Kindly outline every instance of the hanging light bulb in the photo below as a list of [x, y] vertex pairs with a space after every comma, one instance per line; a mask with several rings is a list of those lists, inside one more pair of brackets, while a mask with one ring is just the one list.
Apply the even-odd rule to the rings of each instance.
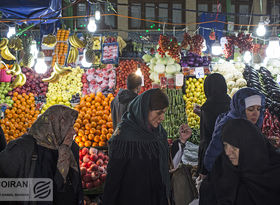
[[258, 36], [264, 36], [266, 33], [266, 29], [264, 23], [262, 15], [260, 18], [260, 21], [257, 28], [256, 32]]
[[135, 73], [136, 75], [141, 76], [142, 76], [142, 73], [140, 68], [138, 67], [136, 72]]
[[100, 20], [101, 16], [101, 14], [99, 10], [96, 10], [95, 13], [95, 18], [98, 22]]
[[217, 56], [221, 54], [222, 52], [222, 48], [218, 40], [216, 40], [212, 45], [212, 49], [211, 50], [213, 55]]
[[249, 63], [252, 59], [252, 56], [250, 52], [248, 51], [247, 50], [244, 54], [243, 59], [245, 62], [245, 63]]
[[32, 40], [30, 48], [30, 53], [34, 56], [32, 57], [36, 58], [38, 54], [37, 44], [35, 40]]
[[90, 17], [89, 20], [89, 22], [87, 28], [89, 32], [95, 32], [97, 28], [97, 25], [96, 25], [94, 17]]
[[269, 44], [266, 50], [266, 56], [269, 58], [278, 58], [280, 57], [280, 53], [279, 38], [276, 34], [276, 27], [273, 27], [272, 34], [272, 35], [269, 39]]
[[89, 68], [92, 64], [93, 63], [89, 63], [86, 61], [85, 52], [86, 54], [86, 49], [85, 49], [83, 54], [83, 58], [81, 62], [82, 66], [85, 68]]
[[15, 27], [9, 27], [9, 30], [7, 34], [7, 38], [9, 38], [14, 35], [16, 34], [16, 30]]
[[203, 47], [202, 48], [202, 52], [206, 51], [207, 49], [206, 41], [205, 38], [202, 45]]
[[35, 72], [41, 74], [43, 74], [47, 72], [47, 66], [45, 62], [44, 54], [42, 51], [38, 53], [38, 56], [36, 64], [34, 68]]

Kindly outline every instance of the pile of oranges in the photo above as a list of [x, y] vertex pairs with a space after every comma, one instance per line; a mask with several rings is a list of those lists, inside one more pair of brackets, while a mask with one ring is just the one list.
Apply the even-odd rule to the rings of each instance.
[[25, 92], [21, 95], [20, 95], [16, 92], [14, 92], [12, 100], [14, 101], [13, 107], [10, 109], [6, 109], [5, 112], [5, 118], [1, 120], [1, 126], [4, 132], [7, 142], [8, 142], [17, 138], [24, 134], [27, 130], [27, 128], [30, 128], [31, 126], [37, 118], [38, 114], [39, 114], [39, 110], [36, 110], [35, 99], [33, 93], [29, 93], [28, 96]]
[[108, 94], [107, 98], [101, 92], [97, 92], [96, 95], [92, 93], [81, 98], [80, 102], [75, 108], [79, 113], [78, 117], [74, 125], [74, 128], [77, 134], [75, 138], [76, 143], [81, 147], [88, 147], [105, 146], [107, 141], [111, 138], [113, 131], [113, 125], [111, 116], [111, 112], [110, 105], [112, 100], [114, 99], [113, 94]]

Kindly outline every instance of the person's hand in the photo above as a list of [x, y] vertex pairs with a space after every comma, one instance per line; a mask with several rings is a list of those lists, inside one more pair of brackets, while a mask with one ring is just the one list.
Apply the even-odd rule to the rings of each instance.
[[182, 124], [179, 129], [180, 134], [180, 138], [179, 138], [182, 143], [186, 143], [186, 142], [190, 137], [192, 133], [192, 129], [187, 125], [189, 124]]
[[200, 106], [197, 104], [195, 104], [193, 110], [193, 112], [199, 116], [200, 116], [201, 112], [201, 106]]

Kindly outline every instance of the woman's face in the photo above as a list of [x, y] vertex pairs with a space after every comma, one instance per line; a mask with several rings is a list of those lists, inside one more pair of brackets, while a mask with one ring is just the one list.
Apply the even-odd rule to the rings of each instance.
[[247, 110], [245, 110], [247, 119], [248, 120], [254, 124], [256, 124], [259, 118], [260, 114], [261, 106], [259, 105], [255, 105], [251, 106], [245, 109]]
[[159, 125], [164, 119], [165, 113], [167, 110], [167, 108], [163, 108], [165, 109], [157, 110], [153, 110], [149, 111], [148, 116], [148, 121], [151, 126], [155, 128], [157, 128]]
[[224, 149], [226, 154], [234, 166], [237, 166], [238, 165], [239, 157], [239, 148], [233, 146], [226, 142], [223, 142], [224, 146]]

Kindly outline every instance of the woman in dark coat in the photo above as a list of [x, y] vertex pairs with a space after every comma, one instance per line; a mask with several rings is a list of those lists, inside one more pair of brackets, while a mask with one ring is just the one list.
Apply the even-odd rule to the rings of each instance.
[[136, 97], [131, 103], [129, 107], [129, 111], [122, 116], [122, 121], [117, 128], [109, 142], [109, 155], [108, 174], [106, 179], [103, 200], [103, 205], [167, 205], [170, 191], [170, 185], [168, 161], [168, 145], [166, 132], [160, 123], [164, 119], [164, 115], [169, 104], [167, 96], [159, 89], [151, 89]]
[[204, 166], [203, 162], [205, 153], [208, 146], [211, 140], [215, 125], [216, 120], [219, 115], [229, 110], [230, 106], [230, 98], [227, 94], [227, 87], [226, 82], [224, 78], [221, 74], [215, 73], [210, 75], [205, 79], [204, 84], [204, 92], [207, 99], [205, 103], [201, 106], [200, 123], [200, 140], [198, 158], [198, 173], [202, 175], [206, 175], [207, 171]]
[[278, 205], [280, 201], [279, 199], [280, 191], [280, 156], [256, 126], [247, 120], [241, 119], [235, 119], [233, 120], [229, 120], [224, 126], [222, 133], [222, 139], [224, 147], [224, 150], [216, 161], [211, 174], [211, 179], [208, 185], [208, 194], [212, 194], [212, 200], [208, 200], [203, 204], [212, 205], [216, 204], [223, 205]]
[[204, 165], [206, 169], [210, 172], [214, 164], [217, 157], [222, 153], [223, 147], [221, 137], [222, 128], [227, 121], [231, 119], [246, 119], [250, 121], [254, 124], [260, 129], [262, 125], [264, 116], [265, 106], [265, 99], [264, 95], [260, 93], [256, 90], [252, 88], [242, 88], [235, 93], [231, 101], [230, 105], [230, 109], [229, 111], [218, 116], [215, 124], [215, 128], [209, 145], [206, 151], [204, 158]]
[[[53, 180], [53, 201], [46, 204], [65, 204], [78, 205], [83, 204], [83, 197], [79, 165], [79, 146], [72, 140], [75, 133], [73, 126], [78, 115], [78, 112], [66, 106], [60, 105], [54, 105], [47, 109], [34, 123], [31, 127], [28, 133], [9, 143], [4, 151], [0, 153], [0, 176], [6, 178], [49, 178]], [[37, 160], [32, 160], [32, 158]]]

